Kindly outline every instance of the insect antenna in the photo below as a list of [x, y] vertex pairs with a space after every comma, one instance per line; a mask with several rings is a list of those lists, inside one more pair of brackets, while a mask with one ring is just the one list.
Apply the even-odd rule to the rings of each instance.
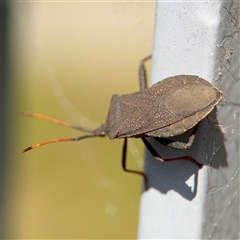
[[40, 114], [39, 114], [25, 111], [21, 113], [25, 116], [36, 118], [42, 120], [49, 122], [66, 127], [85, 132], [90, 133], [85, 135], [84, 135], [73, 138], [62, 138], [54, 139], [43, 142], [38, 143], [34, 145], [28, 147], [22, 150], [21, 153], [24, 153], [31, 150], [44, 145], [53, 143], [62, 142], [75, 141], [79, 141], [86, 138], [100, 136], [105, 136], [105, 134], [102, 128], [104, 127], [102, 126], [95, 130], [88, 129], [80, 126], [67, 123], [50, 117]]
[[69, 128], [75, 129], [81, 131], [92, 133], [93, 133], [93, 131], [92, 129], [88, 129], [80, 126], [67, 123], [50, 117], [40, 114], [29, 112], [27, 111], [23, 111], [22, 114], [23, 115], [25, 116], [34, 118], [42, 120], [53, 123], [59, 125]]

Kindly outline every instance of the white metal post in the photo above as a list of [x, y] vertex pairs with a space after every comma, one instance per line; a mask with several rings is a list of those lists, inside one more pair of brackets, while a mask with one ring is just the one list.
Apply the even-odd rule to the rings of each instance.
[[[158, 1], [156, 7], [155, 33], [153, 53], [151, 84], [155, 83], [167, 77], [182, 74], [198, 75], [210, 81], [223, 91], [223, 100], [219, 105], [217, 115], [215, 111], [201, 123], [194, 145], [187, 153], [198, 161], [207, 165], [200, 169], [192, 163], [185, 161], [166, 163], [161, 163], [152, 158], [150, 154], [146, 152], [145, 172], [148, 176], [150, 189], [141, 195], [140, 218], [138, 239], [238, 239], [239, 237], [239, 121], [239, 1], [203, 1], [199, 2], [181, 1]], [[187, 155], [185, 153], [156, 144], [160, 154], [163, 158]]]

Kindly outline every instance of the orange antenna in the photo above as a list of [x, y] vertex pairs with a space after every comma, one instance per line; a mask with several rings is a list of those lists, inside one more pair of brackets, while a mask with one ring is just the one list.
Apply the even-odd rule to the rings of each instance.
[[31, 150], [44, 145], [54, 143], [61, 142], [74, 141], [78, 141], [86, 138], [99, 136], [103, 136], [105, 135], [101, 130], [100, 132], [95, 130], [88, 129], [80, 126], [67, 123], [50, 117], [43, 115], [35, 113], [25, 111], [21, 113], [25, 116], [26, 116], [35, 118], [49, 122], [66, 127], [81, 131], [91, 133], [89, 134], [80, 136], [73, 138], [62, 138], [54, 139], [43, 142], [38, 143], [34, 145], [28, 147], [22, 150], [21, 153], [24, 153]]
[[30, 112], [26, 111], [23, 111], [22, 114], [23, 115], [25, 116], [34, 118], [42, 120], [53, 123], [59, 125], [69, 128], [75, 129], [81, 131], [92, 133], [93, 131], [93, 130], [85, 128], [80, 126], [67, 123], [50, 117], [40, 114]]

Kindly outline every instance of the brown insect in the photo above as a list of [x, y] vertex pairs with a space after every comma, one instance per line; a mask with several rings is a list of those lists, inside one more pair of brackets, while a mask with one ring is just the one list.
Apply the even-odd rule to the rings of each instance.
[[[94, 130], [87, 129], [83, 127], [67, 123], [35, 113], [23, 112], [24, 115], [44, 120], [70, 128], [86, 132], [88, 134], [72, 138], [61, 138], [39, 143], [31, 146], [23, 150], [22, 153], [43, 145], [57, 142], [70, 141], [77, 141], [91, 137], [103, 137], [107, 136], [110, 140], [124, 138], [122, 154], [122, 166], [124, 171], [143, 175], [147, 189], [147, 177], [143, 172], [126, 169], [127, 138], [141, 138], [146, 147], [156, 160], [161, 161], [166, 161], [187, 160], [196, 164], [200, 167], [203, 166], [190, 156], [184, 156], [176, 158], [166, 159], [162, 158], [148, 141], [146, 137], [152, 137], [157, 141], [169, 147], [185, 150], [189, 149], [192, 145], [194, 141], [196, 131], [200, 121], [209, 114], [222, 98], [222, 92], [207, 81], [197, 76], [189, 75], [181, 75], [165, 79], [155, 84], [149, 88], [146, 88], [146, 71], [144, 65], [145, 61], [149, 60], [152, 56], [148, 56], [141, 61], [139, 69], [140, 91], [133, 93], [120, 96], [114, 94], [112, 97], [106, 123]], [[166, 138], [179, 135], [194, 127], [194, 129], [187, 143], [166, 139]]]

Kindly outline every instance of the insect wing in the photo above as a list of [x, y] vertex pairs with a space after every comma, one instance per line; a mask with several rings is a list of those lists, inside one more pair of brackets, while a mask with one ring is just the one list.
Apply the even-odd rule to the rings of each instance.
[[[214, 106], [218, 103], [221, 98], [221, 92], [212, 85], [212, 84], [205, 80], [196, 76], [188, 76], [180, 75], [180, 76], [168, 78], [155, 84], [151, 87], [135, 93], [119, 96], [115, 103], [115, 121], [114, 138], [141, 136], [159, 129], [164, 128], [180, 121], [183, 119], [193, 115], [207, 108], [212, 110]], [[196, 125], [203, 117], [202, 117], [197, 120]], [[193, 126], [187, 126], [187, 130]]]

